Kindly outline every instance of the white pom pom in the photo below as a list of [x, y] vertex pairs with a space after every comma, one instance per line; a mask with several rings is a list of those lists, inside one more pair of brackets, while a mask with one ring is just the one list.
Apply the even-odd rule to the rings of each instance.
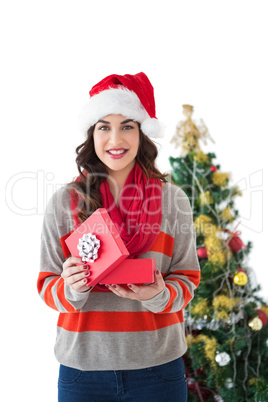
[[164, 129], [163, 131], [164, 126], [155, 118], [149, 118], [145, 120], [144, 120], [141, 125], [141, 129], [145, 135], [146, 135], [153, 138], [160, 138], [164, 136]]

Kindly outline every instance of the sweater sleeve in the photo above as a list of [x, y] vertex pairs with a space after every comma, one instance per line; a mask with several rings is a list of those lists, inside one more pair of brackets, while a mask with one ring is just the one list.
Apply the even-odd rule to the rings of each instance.
[[172, 256], [170, 266], [167, 272], [163, 275], [166, 285], [162, 292], [157, 295], [152, 299], [142, 302], [143, 306], [154, 313], [173, 313], [182, 310], [194, 296], [194, 291], [200, 283], [200, 268], [196, 250], [196, 235], [193, 222], [192, 212], [189, 200], [184, 191], [180, 189], [180, 195], [177, 206], [176, 223], [174, 226], [175, 231], [174, 236], [174, 243]]
[[60, 312], [75, 312], [80, 310], [87, 301], [90, 290], [85, 292], [78, 292], [65, 285], [64, 281], [61, 277], [63, 263], [69, 254], [64, 241], [73, 230], [72, 218], [69, 205], [69, 193], [67, 189], [63, 188], [55, 193], [49, 201], [44, 215], [43, 224], [41, 235], [41, 247], [40, 270], [37, 282], [37, 287], [39, 295], [48, 306]]

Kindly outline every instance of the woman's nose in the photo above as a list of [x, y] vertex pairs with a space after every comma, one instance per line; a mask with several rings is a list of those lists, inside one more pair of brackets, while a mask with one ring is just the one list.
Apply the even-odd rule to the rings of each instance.
[[111, 144], [116, 145], [122, 143], [122, 138], [119, 130], [117, 129], [112, 129], [110, 132], [110, 139], [109, 139]]

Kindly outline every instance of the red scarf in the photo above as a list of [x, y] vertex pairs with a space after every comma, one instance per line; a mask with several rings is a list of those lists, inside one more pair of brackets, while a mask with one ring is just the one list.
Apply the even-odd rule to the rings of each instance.
[[[120, 196], [119, 206], [117, 207], [113, 196], [106, 179], [100, 186], [100, 192], [102, 200], [102, 207], [106, 208], [120, 235], [130, 254], [129, 258], [138, 258], [138, 256], [145, 253], [150, 250], [156, 239], [159, 233], [162, 219], [162, 184], [159, 179], [149, 178], [148, 185], [146, 176], [137, 161], [127, 178]], [[71, 205], [75, 226], [75, 228], [79, 226], [76, 213], [77, 199], [72, 190]]]
[[146, 253], [154, 243], [159, 233], [162, 219], [162, 185], [159, 179], [150, 178], [148, 185], [146, 176], [137, 162], [134, 167], [128, 175], [120, 196], [119, 206], [117, 207], [106, 180], [100, 185], [100, 191], [103, 207], [106, 208], [130, 254], [129, 258], [136, 258], [140, 255]]

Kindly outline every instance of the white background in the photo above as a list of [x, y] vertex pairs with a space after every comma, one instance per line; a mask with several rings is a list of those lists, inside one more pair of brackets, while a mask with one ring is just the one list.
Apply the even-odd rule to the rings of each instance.
[[162, 147], [157, 165], [164, 171], [170, 169], [168, 156], [179, 156], [180, 151], [173, 148], [169, 143], [178, 121], [182, 119], [182, 103], [194, 105], [196, 119], [203, 118], [216, 144], [201, 145], [204, 152], [215, 152], [222, 171], [231, 173], [231, 184], [239, 184], [244, 196], [237, 199], [236, 205], [241, 215], [241, 237], [244, 242], [251, 240], [254, 246], [248, 261], [256, 276], [256, 283], [262, 283], [262, 296], [267, 299], [268, 292], [267, 239], [267, 214], [264, 207], [267, 197], [267, 102], [268, 84], [267, 33], [267, 1], [226, 0], [144, 1], [50, 1], [8, 1], [2, 2], [0, 13], [1, 47], [1, 137], [4, 142], [1, 149], [1, 184], [6, 190], [6, 198], [1, 197], [2, 254], [1, 259], [1, 315], [2, 319], [1, 340], [1, 367], [6, 376], [1, 387], [1, 400], [12, 401], [27, 397], [40, 402], [57, 400], [57, 385], [58, 365], [53, 354], [56, 329], [57, 313], [45, 306], [37, 294], [36, 283], [39, 267], [39, 242], [44, 209], [47, 201], [56, 188], [76, 176], [75, 147], [84, 140], [77, 127], [77, 117], [83, 104], [87, 101], [89, 88], [109, 74], [134, 74], [143, 70], [154, 84], [158, 118], [166, 124], [166, 138], [158, 142]]

